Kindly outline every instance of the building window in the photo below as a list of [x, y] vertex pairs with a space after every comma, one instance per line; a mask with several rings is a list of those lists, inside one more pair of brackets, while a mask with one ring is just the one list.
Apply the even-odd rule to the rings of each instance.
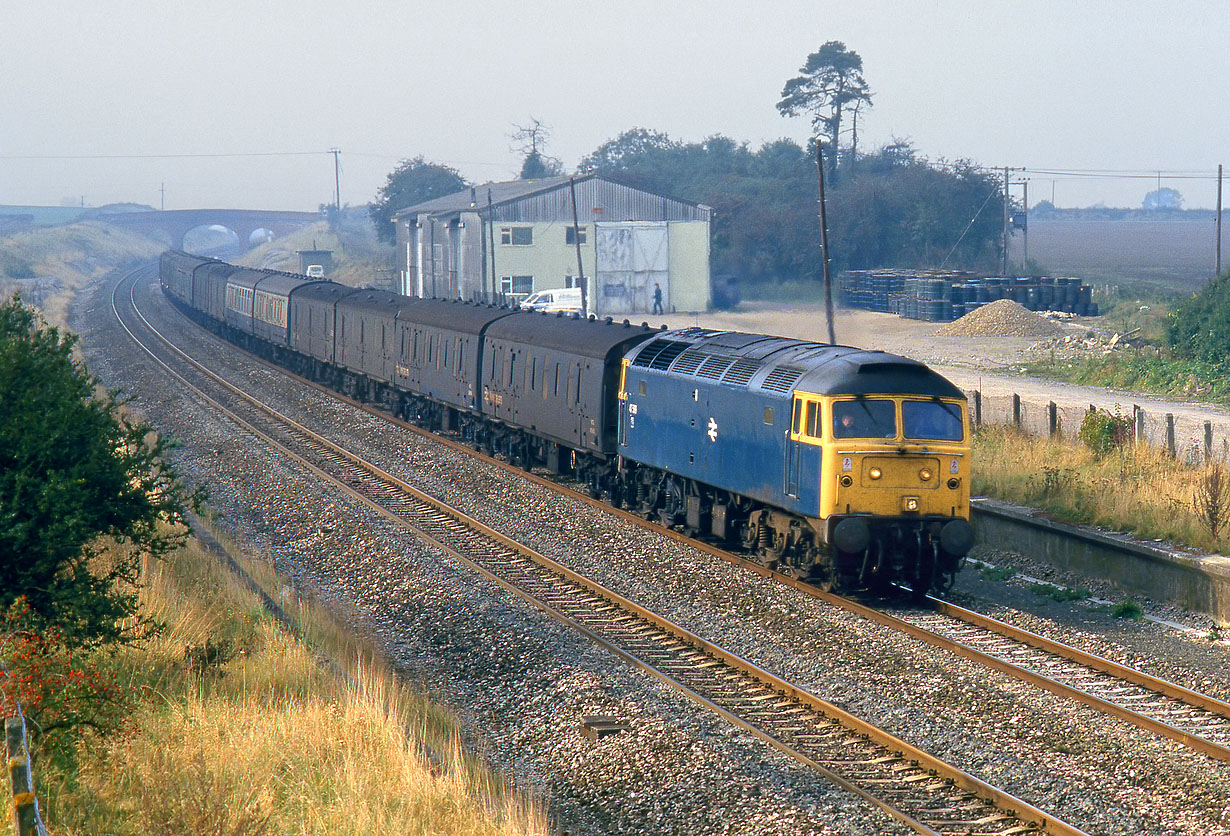
[[501, 245], [527, 246], [532, 245], [533, 241], [533, 231], [532, 227], [503, 227], [501, 230]]
[[515, 295], [527, 295], [533, 292], [533, 276], [503, 276], [501, 279], [501, 292], [506, 295], [510, 294]]
[[578, 243], [584, 246], [587, 242], [587, 231], [586, 227], [575, 227], [568, 226], [565, 231], [566, 245], [574, 246]]

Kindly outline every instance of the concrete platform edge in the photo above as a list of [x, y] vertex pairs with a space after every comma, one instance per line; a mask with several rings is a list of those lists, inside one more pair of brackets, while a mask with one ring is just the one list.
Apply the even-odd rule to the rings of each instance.
[[1038, 510], [977, 496], [971, 503], [971, 518], [978, 544], [1012, 549], [1046, 561], [1063, 571], [1103, 579], [1129, 596], [1138, 595], [1165, 602], [1212, 617], [1220, 626], [1230, 626], [1230, 558], [1177, 549], [1164, 543], [1151, 543], [1134, 540], [1123, 534], [1056, 522], [1043, 516]]

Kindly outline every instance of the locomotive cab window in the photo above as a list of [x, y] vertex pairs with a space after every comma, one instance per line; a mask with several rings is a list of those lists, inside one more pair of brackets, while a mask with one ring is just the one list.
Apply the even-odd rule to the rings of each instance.
[[907, 400], [902, 403], [902, 414], [904, 434], [907, 438], [932, 440], [959, 441], [963, 440], [964, 435], [961, 409], [959, 405], [940, 401], [915, 401]]
[[840, 401], [833, 404], [833, 434], [835, 438], [895, 438], [897, 434], [894, 403], [889, 400], [864, 398], [858, 400]]

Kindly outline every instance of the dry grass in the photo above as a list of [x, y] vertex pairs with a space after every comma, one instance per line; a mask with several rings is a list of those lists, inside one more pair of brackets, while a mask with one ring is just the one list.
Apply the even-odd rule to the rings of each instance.
[[[142, 596], [142, 612], [167, 621], [167, 631], [143, 648], [122, 651], [116, 669], [149, 695], [129, 736], [83, 746], [77, 775], [49, 775], [46, 798], [54, 832], [69, 834], [155, 834], [159, 836], [276, 834], [539, 834], [548, 831], [542, 810], [511, 790], [461, 751], [453, 718], [407, 689], [371, 651], [311, 602], [295, 598], [288, 602], [295, 615], [324, 644], [340, 650], [344, 679], [321, 664], [315, 649], [284, 631], [215, 559], [190, 546], [165, 565], [152, 566]], [[251, 562], [276, 596], [282, 583], [268, 565]]]
[[[1197, 500], [1209, 487], [1213, 468], [1191, 468], [1166, 456], [1163, 451], [1151, 447], [1127, 445], [1099, 458], [1080, 441], [1060, 438], [1050, 439], [1018, 432], [1009, 426], [983, 427], [974, 439], [972, 492], [1042, 509], [1066, 521], [1094, 524], [1128, 532], [1147, 539], [1160, 539], [1212, 552], [1225, 552], [1228, 546], [1223, 523], [1215, 533], [1207, 515], [1208, 499]], [[1222, 479], [1220, 490], [1230, 489]]]
[[77, 291], [92, 281], [121, 266], [156, 257], [166, 247], [154, 240], [95, 222], [84, 222], [67, 226], [37, 228], [0, 239], [3, 257], [0, 261], [0, 294], [7, 298], [18, 292], [27, 293], [26, 287], [32, 280], [23, 277], [51, 278], [58, 282], [59, 289], [43, 295], [40, 306], [44, 316], [51, 324], [63, 327], [67, 322], [68, 308]]

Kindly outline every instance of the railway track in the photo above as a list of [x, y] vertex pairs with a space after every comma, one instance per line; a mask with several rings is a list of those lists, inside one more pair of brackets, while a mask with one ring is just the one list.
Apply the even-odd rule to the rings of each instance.
[[136, 310], [132, 279], [126, 299], [113, 295], [114, 314], [132, 337], [166, 371], [228, 417], [313, 472], [555, 618], [864, 799], [917, 832], [932, 834], [1010, 834], [1026, 830], [1075, 836], [1081, 831], [857, 718], [843, 710], [701, 638], [445, 505], [246, 395], [175, 348]]

